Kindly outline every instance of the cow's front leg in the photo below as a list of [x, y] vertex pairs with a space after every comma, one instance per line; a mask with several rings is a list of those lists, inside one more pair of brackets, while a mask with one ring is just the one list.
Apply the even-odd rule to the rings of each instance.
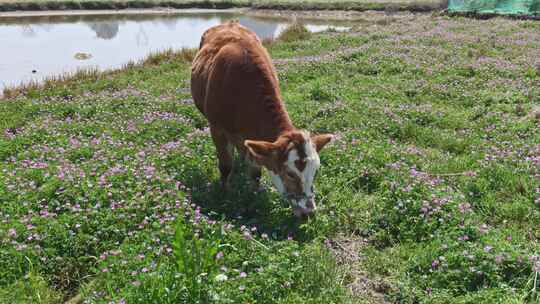
[[262, 168], [258, 165], [250, 161], [247, 162], [248, 166], [248, 173], [250, 180], [250, 186], [252, 191], [256, 192], [260, 192], [264, 190], [260, 183], [261, 175]]
[[252, 159], [250, 157], [244, 145], [240, 144], [236, 146], [241, 158], [247, 166], [247, 171], [250, 181], [250, 186], [251, 190], [255, 192], [259, 192], [264, 191], [260, 184], [261, 174], [262, 168]]
[[221, 176], [221, 183], [224, 190], [227, 191], [231, 190], [231, 180], [233, 168], [233, 145], [228, 139], [226, 135], [223, 131], [218, 128], [210, 126], [210, 129], [212, 138], [216, 147], [218, 159], [218, 164]]

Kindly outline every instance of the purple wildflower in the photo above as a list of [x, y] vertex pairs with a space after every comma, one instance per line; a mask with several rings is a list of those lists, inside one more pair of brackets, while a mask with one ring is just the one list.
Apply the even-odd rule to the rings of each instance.
[[15, 229], [14, 228], [10, 228], [8, 231], [8, 236], [11, 237], [16, 237], [17, 235], [17, 233]]

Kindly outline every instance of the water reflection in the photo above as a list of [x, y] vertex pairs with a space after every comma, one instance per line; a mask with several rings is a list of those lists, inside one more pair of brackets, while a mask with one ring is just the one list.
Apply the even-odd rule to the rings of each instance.
[[270, 22], [266, 20], [257, 19], [244, 16], [242, 16], [237, 19], [241, 24], [251, 29], [256, 32], [259, 37], [266, 38], [274, 37], [278, 28], [278, 24], [276, 23]]
[[[33, 80], [39, 80], [47, 76], [75, 70], [79, 68], [96, 67], [101, 69], [116, 68], [130, 61], [144, 58], [151, 52], [168, 48], [197, 47], [203, 32], [208, 28], [231, 19], [237, 19], [242, 24], [252, 29], [262, 39], [277, 36], [289, 21], [282, 19], [253, 17], [232, 13], [198, 12], [177, 14], [85, 15], [53, 16], [11, 17], [0, 18], [0, 87]], [[311, 22], [307, 22], [313, 31], [324, 30], [329, 26], [327, 22]], [[74, 59], [75, 53], [86, 53], [91, 55], [90, 59], [82, 61]]]
[[118, 33], [120, 25], [118, 21], [107, 21], [103, 22], [87, 22], [88, 26], [96, 33], [96, 37], [107, 40], [113, 39]]
[[[153, 16], [153, 19], [148, 16], [142, 15], [122, 16], [122, 19], [112, 15], [98, 16], [43, 16], [33, 18], [23, 18], [23, 20], [15, 20], [11, 24], [21, 22], [21, 27], [26, 37], [31, 37], [36, 35], [36, 28], [42, 29], [48, 31], [55, 25], [81, 23], [86, 25], [95, 32], [97, 38], [108, 40], [114, 39], [118, 35], [121, 24], [134, 21], [140, 24], [138, 35], [145, 36], [144, 31], [145, 23], [150, 23], [153, 25], [164, 25], [170, 31], [175, 31], [179, 20], [178, 16]], [[186, 29], [194, 27], [202, 21], [217, 20], [222, 23], [231, 19], [236, 19], [243, 25], [255, 31], [258, 36], [266, 38], [275, 36], [278, 26], [277, 20], [234, 15], [214, 14], [209, 14], [195, 17], [190, 16], [191, 21], [184, 25]], [[279, 20], [282, 24], [285, 20]]]
[[22, 36], [26, 37], [28, 38], [33, 37], [37, 34], [36, 33], [33, 26], [29, 24], [27, 24], [21, 26], [21, 30]]

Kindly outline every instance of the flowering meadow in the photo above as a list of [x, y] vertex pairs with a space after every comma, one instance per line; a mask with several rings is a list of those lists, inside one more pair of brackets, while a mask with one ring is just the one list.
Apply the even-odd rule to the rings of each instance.
[[63, 301], [101, 303], [540, 303], [540, 22], [503, 19], [478, 20], [422, 14], [367, 13], [348, 33], [326, 32], [298, 40], [269, 42], [268, 47], [276, 63], [286, 106], [296, 126], [318, 133], [332, 132], [338, 139], [321, 153], [321, 169], [316, 180], [318, 215], [298, 221], [264, 176], [265, 192], [252, 193], [242, 170], [237, 170], [231, 193], [221, 192], [214, 149], [205, 120], [193, 106], [189, 88], [189, 52], [167, 52], [116, 72], [89, 73], [21, 91], [13, 90], [0, 104], [0, 303], [59, 303]]

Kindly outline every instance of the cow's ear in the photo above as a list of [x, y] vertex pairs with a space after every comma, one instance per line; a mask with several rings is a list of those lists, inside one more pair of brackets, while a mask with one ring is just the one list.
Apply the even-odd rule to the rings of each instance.
[[243, 145], [247, 148], [249, 155], [261, 164], [263, 164], [271, 159], [277, 155], [278, 147], [276, 144], [269, 142], [263, 141], [245, 140]]
[[331, 134], [322, 134], [320, 135], [315, 135], [311, 137], [311, 139], [314, 144], [316, 148], [316, 151], [319, 152], [323, 149], [323, 147], [334, 139], [334, 136]]

